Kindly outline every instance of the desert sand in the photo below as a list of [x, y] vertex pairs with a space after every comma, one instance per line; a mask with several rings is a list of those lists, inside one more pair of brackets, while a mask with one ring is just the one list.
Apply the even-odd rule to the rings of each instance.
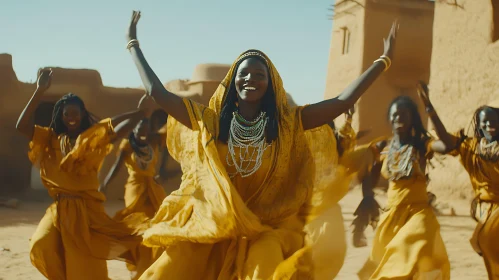
[[[29, 201], [22, 201], [18, 209], [0, 208], [0, 280], [7, 279], [14, 279], [33, 280], [44, 279], [31, 264], [29, 258], [29, 239], [50, 202], [33, 202]], [[473, 231], [475, 223], [469, 216], [468, 201], [460, 200], [441, 204], [444, 213], [449, 211], [445, 204], [453, 207], [457, 214], [453, 216], [439, 216], [443, 238], [446, 244], [452, 268], [452, 279], [474, 280], [487, 279], [485, 268], [481, 258], [471, 248], [468, 241]], [[351, 246], [350, 234], [347, 234], [349, 247], [347, 257], [341, 272], [336, 279], [357, 279], [356, 273], [369, 254], [369, 247], [361, 248], [355, 248]], [[346, 230], [350, 231], [349, 226], [353, 218], [352, 214], [361, 198], [361, 192], [356, 189], [349, 193], [341, 202], [344, 215]], [[109, 261], [109, 277], [114, 280], [131, 279], [123, 263], [116, 261]], [[119, 201], [111, 201], [106, 204], [106, 209], [110, 215], [122, 207], [123, 203]], [[374, 233], [370, 228], [367, 233], [370, 241]], [[381, 203], [384, 197], [379, 197]]]

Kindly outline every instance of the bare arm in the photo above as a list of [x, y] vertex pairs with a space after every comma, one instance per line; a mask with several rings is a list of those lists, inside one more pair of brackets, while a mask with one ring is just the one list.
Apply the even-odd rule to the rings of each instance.
[[379, 181], [381, 171], [382, 163], [383, 162], [375, 162], [372, 167], [371, 171], [367, 176], [366, 175], [362, 181], [362, 189], [363, 197], [374, 197], [374, 189], [378, 183]]
[[110, 182], [114, 179], [121, 169], [123, 165], [125, 157], [129, 155], [124, 151], [120, 151], [116, 160], [114, 164], [111, 168], [102, 185], [100, 186], [99, 191], [105, 193]]
[[34, 126], [35, 122], [34, 115], [37, 108], [40, 102], [45, 91], [50, 87], [52, 72], [51, 70], [42, 70], [39, 75], [37, 83], [37, 88], [26, 106], [22, 112], [16, 124], [16, 129], [24, 135], [30, 139], [32, 139], [34, 130]]
[[373, 83], [380, 75], [384, 70], [388, 69], [390, 63], [394, 47], [398, 24], [394, 21], [389, 34], [388, 39], [384, 40], [384, 53], [382, 56], [382, 61], [378, 60], [372, 65], [359, 77], [352, 83], [337, 97], [327, 100], [305, 107], [302, 112], [302, 125], [305, 130], [321, 126], [329, 122], [347, 111], [354, 106], [354, 105], [362, 95]]
[[440, 140], [435, 141], [431, 144], [430, 148], [435, 152], [439, 153], [444, 154], [449, 152], [456, 147], [457, 139], [448, 133], [446, 129], [434, 108], [429, 98], [429, 91], [427, 85], [423, 82], [420, 81], [418, 88], [418, 94], [420, 98], [423, 102], [426, 110], [434, 126], [436, 133]]
[[[137, 68], [143, 83], [148, 94], [150, 94], [161, 108], [174, 118], [187, 127], [192, 128], [187, 109], [182, 98], [168, 91], [163, 85], [146, 60], [139, 46], [138, 41], [134, 44], [130, 44], [129, 47], [133, 60]], [[134, 11], [130, 25], [128, 35], [129, 41], [136, 40], [137, 37], [136, 32], [136, 26], [140, 17], [140, 12]]]
[[137, 110], [129, 112], [113, 117], [111, 120], [114, 130], [116, 134], [116, 140], [121, 138], [126, 137], [138, 122], [145, 116], [145, 112], [142, 110]]
[[385, 68], [384, 62], [377, 62], [372, 65], [359, 77], [344, 90], [339, 96], [305, 107], [302, 112], [302, 123], [305, 130], [314, 128], [325, 124], [336, 118], [351, 108], [363, 94], [381, 74]]

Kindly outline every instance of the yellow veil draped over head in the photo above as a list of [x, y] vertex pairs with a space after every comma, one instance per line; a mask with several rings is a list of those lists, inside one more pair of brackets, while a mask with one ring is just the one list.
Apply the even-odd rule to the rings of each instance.
[[[166, 246], [181, 241], [187, 241], [199, 243], [212, 243], [237, 237], [252, 237], [277, 225], [288, 217], [298, 214], [311, 196], [315, 170], [312, 158], [301, 122], [301, 107], [290, 108], [287, 103], [287, 98], [280, 75], [268, 57], [262, 52], [255, 50], [248, 50], [239, 56], [213, 95], [208, 107], [201, 105], [190, 100], [184, 99], [192, 124], [191, 130], [172, 118], [168, 119], [168, 134], [167, 145], [172, 157], [180, 163], [183, 173], [182, 182], [180, 188], [167, 197], [151, 222], [151, 228], [144, 233], [144, 243], [149, 246]], [[266, 61], [276, 99], [279, 129], [277, 140], [272, 143], [274, 150], [271, 167], [263, 183], [251, 199], [244, 202], [233, 184], [217, 151], [216, 142], [218, 138], [220, 115], [229, 88], [240, 62], [249, 56], [258, 56]]]

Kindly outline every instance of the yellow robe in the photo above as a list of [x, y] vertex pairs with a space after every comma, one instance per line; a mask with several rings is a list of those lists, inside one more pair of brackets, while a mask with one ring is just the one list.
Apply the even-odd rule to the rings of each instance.
[[[307, 269], [311, 278], [317, 280], [327, 280], [334, 279], [343, 265], [346, 255], [347, 247], [344, 222], [339, 201], [348, 193], [350, 184], [359, 171], [367, 171], [368, 165], [372, 163], [374, 159], [373, 153], [370, 147], [366, 145], [354, 150], [356, 134], [348, 121], [339, 131], [340, 138], [339, 148], [337, 145], [337, 140], [332, 129], [313, 129], [305, 132], [315, 161], [318, 177], [324, 182], [316, 186], [310, 205], [309, 213], [305, 229], [306, 233], [306, 246], [310, 246], [309, 251], [311, 255], [308, 260], [310, 263]], [[338, 156], [338, 148], [343, 150], [342, 156]]]
[[235, 72], [235, 62], [213, 96], [208, 107], [184, 99], [191, 120], [192, 131], [170, 117], [168, 121], [168, 148], [173, 158], [180, 162], [183, 173], [181, 187], [166, 198], [152, 222], [152, 227], [144, 233], [144, 243], [149, 246], [167, 247], [162, 256], [142, 275], [142, 279], [290, 279], [296, 275], [298, 257], [304, 245], [304, 225], [307, 218], [302, 212], [312, 196], [312, 188], [316, 183], [315, 165], [301, 123], [301, 107], [291, 108], [287, 106], [287, 98], [279, 75], [270, 61], [266, 57], [276, 99], [279, 124], [279, 137], [265, 153], [263, 163], [258, 172], [246, 178], [230, 178], [231, 169], [226, 166], [226, 146], [218, 141], [219, 116], [228, 86]]
[[[64, 156], [61, 147], [65, 148], [64, 136], [57, 136], [50, 128], [35, 126], [34, 133], [30, 146], [29, 159], [40, 168], [41, 179], [55, 203], [50, 205], [32, 237], [30, 243], [30, 257], [33, 264], [45, 277], [52, 280], [107, 279], [107, 268], [106, 259], [122, 259], [126, 256], [123, 254], [140, 243], [140, 236], [134, 236], [134, 229], [130, 228], [125, 222], [118, 222], [110, 218], [105, 212], [104, 206], [105, 196], [98, 191], [99, 184], [98, 173], [104, 159], [110, 150], [110, 142], [115, 136], [110, 119], [106, 119], [88, 129], [79, 136], [73, 148]], [[139, 222], [128, 220], [132, 223]]]
[[[157, 174], [156, 167], [158, 160], [161, 156], [160, 147], [157, 142], [153, 147], [153, 157], [146, 167], [142, 168], [138, 162], [128, 139], [123, 139], [119, 147], [120, 151], [126, 154], [124, 161], [126, 167], [129, 175], [125, 187], [125, 192], [124, 199], [126, 208], [120, 211], [116, 214], [115, 219], [120, 220], [133, 213], [144, 213], [147, 217], [152, 218], [160, 206], [166, 195], [164, 188], [155, 182], [154, 177]], [[161, 255], [162, 251], [160, 248], [149, 248], [142, 245], [135, 250], [131, 251], [132, 256], [134, 260], [135, 265], [128, 264], [127, 267], [132, 272], [132, 279], [136, 279]], [[162, 141], [167, 141], [163, 137]]]
[[465, 138], [452, 154], [455, 155], [460, 155], [461, 162], [468, 173], [476, 196], [475, 202], [472, 206], [472, 212], [475, 213], [474, 217], [478, 222], [473, 236], [470, 241], [476, 252], [482, 255], [489, 275], [489, 279], [499, 279], [499, 179], [499, 162], [493, 162], [482, 159], [477, 153], [477, 147], [480, 141], [476, 138]]
[[[376, 230], [370, 257], [358, 274], [360, 279], [380, 279], [450, 279], [450, 266], [446, 250], [440, 234], [440, 225], [429, 203], [426, 188], [426, 175], [419, 165], [419, 157], [415, 151], [412, 158], [413, 166], [411, 175], [407, 178], [389, 181], [387, 211], [382, 217]], [[384, 160], [386, 155], [382, 153], [381, 158], [383, 162], [381, 173], [387, 180], [390, 176], [387, 167], [388, 160]]]

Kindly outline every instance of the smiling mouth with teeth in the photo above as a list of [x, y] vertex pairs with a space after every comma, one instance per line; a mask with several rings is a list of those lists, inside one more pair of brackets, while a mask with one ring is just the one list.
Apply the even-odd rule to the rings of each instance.
[[73, 122], [68, 122], [70, 126], [71, 125], [72, 126], [76, 124], [76, 122], [72, 121]]
[[142, 140], [146, 140], [146, 136], [140, 136], [139, 139]]
[[247, 87], [249, 86], [245, 87], [242, 89], [247, 90], [253, 91], [257, 89], [254, 87]]

